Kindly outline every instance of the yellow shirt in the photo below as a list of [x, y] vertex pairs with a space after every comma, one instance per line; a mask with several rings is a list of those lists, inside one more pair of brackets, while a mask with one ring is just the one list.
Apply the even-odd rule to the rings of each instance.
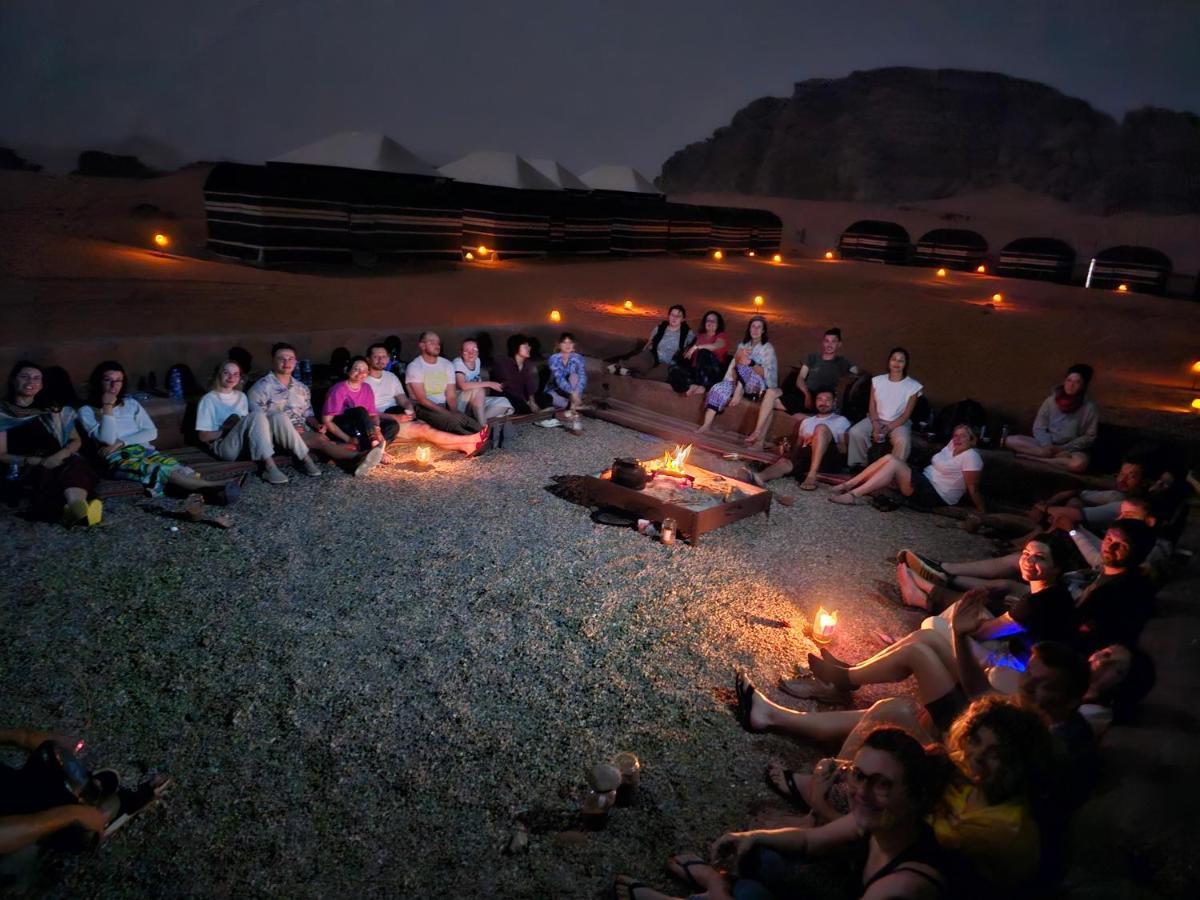
[[997, 886], [1010, 887], [1028, 883], [1036, 873], [1040, 850], [1040, 836], [1038, 827], [1028, 806], [1024, 801], [1013, 801], [998, 805], [968, 808], [968, 802], [977, 788], [971, 785], [956, 785], [947, 790], [934, 815], [932, 823], [939, 844], [945, 848], [958, 851], [968, 858], [981, 875]]

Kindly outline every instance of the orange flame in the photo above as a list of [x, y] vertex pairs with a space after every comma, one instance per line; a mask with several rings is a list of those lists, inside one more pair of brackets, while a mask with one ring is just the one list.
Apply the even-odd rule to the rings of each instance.
[[679, 475], [685, 474], [684, 467], [692, 449], [692, 444], [685, 446], [676, 445], [674, 451], [665, 451], [661, 458], [649, 461], [644, 464], [645, 470], [650, 473], [661, 471]]
[[812, 633], [814, 640], [820, 643], [826, 643], [832, 640], [837, 623], [838, 616], [836, 611], [828, 611], [822, 606], [818, 610], [813, 622]]

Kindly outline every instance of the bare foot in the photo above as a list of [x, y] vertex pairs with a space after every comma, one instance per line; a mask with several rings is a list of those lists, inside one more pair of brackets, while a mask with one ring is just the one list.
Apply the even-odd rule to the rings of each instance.
[[809, 805], [807, 798], [812, 775], [803, 774], [790, 770], [781, 760], [775, 759], [768, 764], [766, 772], [766, 777], [769, 783], [778, 794], [802, 809], [807, 809]]
[[753, 433], [745, 438], [743, 442], [749, 447], [756, 447], [757, 449], [761, 449], [763, 441], [763, 437], [756, 433]]
[[860, 500], [856, 495], [846, 492], [832, 494], [828, 498], [829, 501], [837, 504], [850, 506], [859, 504]]
[[836, 485], [831, 489], [831, 493], [837, 495], [845, 493], [853, 489], [848, 482], [843, 482], [843, 483]]
[[802, 679], [785, 679], [780, 681], [779, 686], [782, 691], [798, 699], [814, 700], [832, 705], [848, 705], [852, 700], [851, 694], [838, 688], [823, 682], [815, 678], [806, 678]]
[[801, 490], [808, 491], [816, 491], [818, 483], [815, 475], [809, 474], [800, 485]]
[[929, 611], [928, 599], [925, 593], [915, 583], [907, 566], [903, 563], [898, 563], [896, 569], [896, 579], [904, 605], [910, 607]]
[[686, 390], [686, 396], [694, 396], [705, 393], [704, 387], [697, 384], [693, 384]]
[[700, 425], [696, 430], [697, 433], [708, 433], [711, 429], [711, 425]]
[[719, 881], [723, 880], [720, 873], [701, 858], [699, 854], [692, 852], [684, 852], [668, 858], [666, 865], [667, 870], [677, 878], [695, 888], [705, 891], [714, 880]]

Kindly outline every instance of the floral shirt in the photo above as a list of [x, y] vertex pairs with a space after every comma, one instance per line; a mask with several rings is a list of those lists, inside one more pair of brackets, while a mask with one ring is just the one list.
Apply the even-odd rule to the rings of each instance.
[[[563, 394], [582, 393], [586, 387], [587, 379], [584, 359], [579, 353], [572, 353], [565, 362], [561, 353], [556, 352], [550, 357], [549, 364], [552, 384], [552, 388]], [[577, 384], [573, 389], [570, 379], [573, 375], [577, 377]]]
[[311, 403], [311, 395], [309, 389], [295, 377], [291, 378], [287, 386], [283, 385], [272, 371], [253, 385], [248, 393], [249, 402], [265, 413], [284, 412], [296, 428], [303, 431], [310, 430], [306, 420], [314, 415]]
[[[771, 342], [752, 344], [748, 342], [738, 343], [737, 350], [750, 349], [751, 364], [759, 366], [763, 369], [763, 379], [767, 388], [778, 388], [778, 366], [776, 352]], [[727, 380], [732, 380], [733, 369], [736, 364], [736, 355], [734, 360], [731, 364], [726, 376]]]

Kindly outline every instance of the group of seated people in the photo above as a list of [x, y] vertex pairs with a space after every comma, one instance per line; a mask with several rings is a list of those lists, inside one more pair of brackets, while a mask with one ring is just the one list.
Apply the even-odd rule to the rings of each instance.
[[[770, 732], [841, 749], [802, 772], [772, 760], [765, 774], [767, 785], [805, 816], [797, 826], [729, 833], [714, 842], [707, 859], [694, 851], [671, 857], [666, 868], [690, 888], [688, 896], [755, 898], [801, 896], [820, 883], [827, 895], [899, 898], [1004, 896], [1051, 886], [1064, 870], [1072, 812], [1088, 799], [1102, 774], [1097, 744], [1112, 722], [1127, 717], [1154, 683], [1154, 660], [1139, 643], [1143, 628], [1153, 614], [1155, 593], [1167, 577], [1195, 482], [1137, 459], [1123, 465], [1120, 482], [1127, 496], [1094, 495], [1090, 506], [1073, 491], [1034, 505], [1027, 518], [1035, 527], [1009, 555], [957, 563], [943, 562], [909, 549], [897, 554], [894, 602], [927, 613], [920, 627], [862, 661], [842, 660], [823, 647], [778, 686], [782, 693], [799, 700], [851, 708], [859, 688], [915, 680], [915, 695], [899, 694], [862, 709], [811, 711], [772, 701], [743, 670], [735, 678], [738, 719], [748, 732]], [[617, 896], [643, 900], [672, 896], [624, 875], [617, 880]]]
[[[544, 381], [532, 358], [533, 339], [520, 333], [508, 339], [507, 354], [496, 360], [489, 380], [482, 367], [478, 340], [465, 340], [453, 362], [442, 356], [439, 335], [428, 330], [420, 335], [418, 355], [405, 366], [397, 362], [398, 342], [372, 344], [362, 356], [349, 357], [316, 412], [310, 387], [297, 376], [298, 354], [293, 346], [283, 341], [271, 347], [271, 369], [245, 389], [250, 364], [241, 350], [219, 364], [196, 406], [195, 433], [200, 444], [217, 460], [253, 460], [265, 482], [276, 486], [289, 482], [275, 458], [289, 455], [297, 469], [312, 478], [322, 475], [322, 459], [363, 477], [382, 461], [390, 442], [422, 442], [470, 456], [503, 446], [514, 416], [559, 409], [565, 417], [578, 417], [587, 383], [586, 367], [570, 332], [560, 335]], [[98, 363], [88, 380], [86, 398], [80, 403], [67, 373], [24, 360], [13, 365], [0, 411], [0, 461], [7, 469], [4, 498], [13, 505], [28, 497], [30, 518], [72, 525], [99, 525], [104, 510], [96, 494], [98, 476], [140, 482], [151, 496], [161, 496], [170, 488], [227, 506], [239, 501], [241, 478], [208, 479], [155, 445], [159, 430], [141, 403], [131, 394], [128, 373], [115, 359]]]

